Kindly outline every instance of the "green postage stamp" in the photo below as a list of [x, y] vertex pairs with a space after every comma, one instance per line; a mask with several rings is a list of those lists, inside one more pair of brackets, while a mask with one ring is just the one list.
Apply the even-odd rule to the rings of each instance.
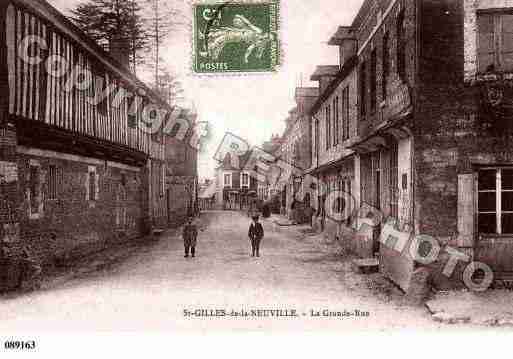
[[193, 70], [197, 74], [275, 72], [280, 60], [279, 23], [279, 0], [264, 2], [233, 2], [229, 1], [217, 3], [200, 3], [193, 6], [194, 14], [194, 57]]

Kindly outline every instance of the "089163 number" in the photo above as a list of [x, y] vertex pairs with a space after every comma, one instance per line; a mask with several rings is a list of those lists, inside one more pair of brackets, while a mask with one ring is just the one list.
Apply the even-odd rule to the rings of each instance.
[[36, 342], [32, 340], [33, 341], [5, 341], [4, 344], [4, 349], [7, 350], [34, 350], [36, 347]]

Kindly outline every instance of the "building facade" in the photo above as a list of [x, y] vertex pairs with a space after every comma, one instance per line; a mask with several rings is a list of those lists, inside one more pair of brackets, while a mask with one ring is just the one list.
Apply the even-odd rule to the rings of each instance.
[[[276, 201], [277, 192], [276, 191], [276, 187], [273, 182], [273, 178], [272, 171], [264, 173], [265, 179], [264, 181], [258, 181], [257, 187], [258, 187], [257, 191], [259, 200], [264, 201]], [[274, 158], [278, 158], [277, 154], [281, 147], [282, 141], [282, 137], [276, 134], [271, 137], [271, 139], [263, 143], [261, 149], [266, 153], [270, 155]], [[273, 163], [266, 161], [266, 164], [272, 168]]]
[[249, 208], [257, 198], [258, 184], [257, 178], [252, 175], [253, 168], [249, 166], [248, 161], [251, 157], [249, 153], [242, 156], [238, 155], [236, 152], [227, 153], [223, 161], [216, 170], [216, 185], [217, 189], [216, 193], [217, 207], [226, 210], [243, 210]]
[[2, 276], [0, 286], [5, 290], [17, 285], [16, 275], [9, 272], [18, 270], [20, 258], [28, 252], [44, 266], [53, 266], [70, 258], [83, 256], [117, 242], [133, 240], [162, 225], [161, 220], [167, 218], [165, 200], [162, 195], [166, 164], [163, 129], [148, 132], [148, 126], [142, 124], [145, 108], [171, 111], [172, 109], [115, 59], [82, 33], [64, 16], [43, 0], [13, 0], [0, 3], [0, 113], [1, 215], [0, 219]]
[[[184, 109], [180, 115], [179, 120], [170, 133], [164, 136], [165, 146], [165, 183], [164, 187], [165, 209], [166, 216], [164, 226], [171, 227], [176, 227], [186, 222], [187, 216], [194, 215], [198, 208], [198, 200], [199, 192], [197, 163], [198, 161], [198, 149], [194, 147], [193, 136], [196, 136], [193, 129], [197, 120], [197, 114]], [[180, 123], [184, 124], [190, 124], [191, 128], [182, 136], [176, 136], [180, 130]]]
[[311, 203], [310, 193], [305, 188], [304, 173], [311, 165], [311, 139], [310, 116], [309, 111], [319, 95], [319, 89], [314, 87], [299, 87], [295, 89], [295, 97], [296, 107], [289, 111], [289, 115], [286, 121], [286, 128], [282, 136], [280, 149], [275, 153], [279, 156], [275, 157], [284, 164], [279, 173], [279, 177], [274, 189], [281, 193], [281, 212], [292, 220], [299, 223], [303, 223], [308, 221], [305, 210], [310, 207]]
[[[324, 196], [335, 190], [350, 192], [356, 207], [351, 216], [354, 229], [363, 223], [370, 223], [374, 228], [365, 236], [353, 237], [352, 247], [359, 256], [366, 258], [379, 258], [381, 272], [407, 291], [420, 274], [428, 272], [431, 283], [438, 288], [462, 284], [463, 272], [473, 260], [484, 263], [492, 269], [495, 280], [507, 278], [513, 273], [512, 232], [509, 193], [513, 156], [509, 139], [511, 135], [511, 88], [513, 56], [509, 49], [510, 29], [513, 25], [513, 1], [470, 0], [448, 1], [365, 0], [351, 26], [339, 28], [329, 43], [340, 47], [341, 66], [320, 66], [311, 79], [320, 82], [320, 96], [312, 111], [312, 168], [308, 171], [320, 180], [315, 197], [319, 217], [323, 218]], [[411, 245], [415, 236], [426, 235], [435, 238], [441, 250], [437, 260], [428, 265], [413, 257], [408, 249], [400, 251], [379, 241], [384, 229], [393, 233], [386, 238], [408, 237]], [[450, 277], [443, 275], [442, 270], [448, 262], [451, 249], [464, 255]], [[336, 236], [339, 230], [326, 219], [327, 235]], [[342, 91], [349, 86], [349, 111], [344, 103]], [[348, 126], [342, 123], [347, 116], [349, 124], [347, 135], [340, 129]]]
[[342, 200], [337, 199], [336, 203], [330, 204], [329, 193], [340, 191], [358, 195], [358, 183], [355, 174], [355, 158], [354, 151], [349, 148], [357, 138], [357, 97], [356, 50], [354, 34], [341, 27], [330, 41], [331, 45], [340, 47], [340, 66], [320, 66], [312, 76], [312, 80], [319, 82], [320, 88], [324, 89], [311, 110], [312, 146], [312, 165], [308, 172], [312, 176], [317, 180], [312, 193], [315, 212], [315, 218], [313, 222], [317, 230], [326, 231], [327, 235], [334, 239], [340, 238], [344, 226], [347, 222], [342, 223], [331, 216], [327, 208], [335, 206], [337, 211], [342, 211]]

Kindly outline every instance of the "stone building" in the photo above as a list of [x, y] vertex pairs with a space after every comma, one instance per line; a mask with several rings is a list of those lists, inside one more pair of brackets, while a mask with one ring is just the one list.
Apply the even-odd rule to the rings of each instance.
[[253, 201], [257, 199], [258, 182], [256, 177], [251, 175], [254, 169], [248, 163], [251, 157], [251, 153], [240, 155], [235, 152], [227, 152], [223, 161], [216, 169], [216, 195], [217, 207], [226, 210], [242, 210], [247, 208]]
[[[176, 227], [184, 223], [187, 216], [193, 215], [197, 208], [197, 204], [199, 192], [197, 163], [198, 159], [198, 151], [192, 138], [195, 134], [193, 130], [197, 120], [197, 114], [184, 109], [180, 115], [174, 129], [169, 134], [164, 135], [165, 147], [165, 161], [166, 165], [165, 182], [165, 195], [166, 211], [167, 217], [164, 226], [172, 227]], [[189, 124], [191, 127], [184, 136], [178, 136], [180, 124], [184, 125]]]
[[[259, 200], [264, 201], [268, 201], [273, 200], [276, 194], [274, 190], [272, 184], [272, 177], [271, 173], [264, 173], [265, 179], [264, 181], [258, 181], [257, 188], [257, 192]], [[263, 143], [261, 147], [264, 152], [274, 157], [276, 153], [281, 146], [282, 140], [281, 135], [273, 134], [270, 140]], [[266, 160], [266, 164], [270, 166], [273, 164]]]
[[[328, 194], [334, 191], [343, 191], [352, 194], [358, 195], [358, 183], [355, 174], [356, 155], [349, 147], [354, 144], [357, 137], [357, 108], [356, 39], [351, 29], [340, 27], [330, 40], [329, 45], [340, 47], [340, 66], [319, 66], [310, 79], [318, 81], [321, 89], [324, 89], [311, 109], [312, 157], [312, 167], [307, 171], [309, 175], [314, 177], [318, 180], [312, 191], [314, 207], [316, 210], [314, 224], [317, 230], [326, 230], [326, 234], [333, 239], [341, 237], [342, 226], [349, 224], [333, 218], [326, 210], [328, 206]], [[343, 210], [342, 201], [337, 199], [334, 205], [339, 212]]]
[[152, 124], [142, 122], [148, 109], [171, 112], [171, 108], [140, 81], [119, 61], [78, 30], [68, 19], [43, 0], [10, 0], [0, 2], [0, 136], [0, 179], [1, 198], [0, 213], [1, 248], [0, 291], [19, 285], [21, 260], [27, 253], [44, 267], [64, 264], [115, 243], [130, 241], [162, 226], [162, 220], [168, 218], [164, 193], [166, 168], [164, 135], [162, 129], [149, 130]]
[[[438, 288], [461, 284], [464, 271], [472, 261], [484, 263], [491, 268], [495, 279], [507, 279], [513, 272], [513, 258], [511, 240], [513, 236], [513, 207], [510, 194], [513, 189], [513, 155], [510, 139], [513, 127], [509, 124], [512, 113], [513, 48], [509, 49], [513, 31], [512, 1], [475, 0], [441, 1], [365, 0], [351, 26], [340, 28], [329, 43], [340, 47], [341, 69], [320, 67], [311, 79], [320, 81], [321, 95], [312, 112], [312, 144], [313, 162], [311, 172], [319, 177], [326, 188], [318, 188], [317, 202], [322, 204], [324, 194], [343, 187], [340, 181], [347, 173], [346, 191], [351, 191], [357, 209], [351, 213], [357, 223], [372, 223], [373, 229], [365, 236], [354, 237], [355, 247], [360, 257], [379, 257], [381, 272], [407, 291], [421, 274], [428, 272], [431, 283]], [[431, 236], [441, 248], [439, 257], [428, 265], [409, 250], [418, 235]], [[343, 140], [332, 135], [340, 133], [334, 126], [343, 118], [340, 92], [346, 83], [350, 85], [349, 139]], [[455, 250], [459, 255], [456, 270], [447, 278], [442, 272]], [[402, 249], [390, 243], [406, 237], [408, 241]], [[378, 239], [385, 228], [384, 238], [386, 245]]]
[[[286, 128], [281, 139], [281, 146], [277, 154], [279, 154], [278, 159], [286, 164], [280, 174], [278, 189], [282, 194], [281, 207], [282, 205], [282, 213], [288, 216], [289, 218], [301, 223], [308, 220], [305, 216], [305, 208], [310, 206], [311, 199], [309, 191], [304, 190], [304, 182], [303, 174], [311, 165], [311, 135], [309, 111], [315, 101], [319, 95], [319, 89], [314, 87], [298, 87], [295, 91], [295, 95], [296, 107], [289, 111], [289, 115], [286, 121]], [[287, 170], [288, 165], [295, 170]]]
[[400, 254], [380, 244], [380, 234], [384, 226], [383, 220], [390, 217], [395, 219], [397, 226], [408, 231], [413, 225], [413, 143], [412, 135], [415, 109], [412, 99], [416, 83], [417, 62], [418, 17], [421, 1], [370, 1], [365, 1], [353, 23], [342, 36], [356, 41], [357, 97], [356, 121], [357, 125], [357, 136], [355, 141], [347, 147], [355, 152], [355, 174], [356, 190], [355, 201], [359, 209], [357, 213], [357, 222], [360, 226], [367, 218], [373, 217], [375, 228], [366, 236], [360, 236], [353, 246], [361, 257], [372, 258], [378, 255], [382, 271], [406, 290], [416, 265], [412, 260], [402, 258]]

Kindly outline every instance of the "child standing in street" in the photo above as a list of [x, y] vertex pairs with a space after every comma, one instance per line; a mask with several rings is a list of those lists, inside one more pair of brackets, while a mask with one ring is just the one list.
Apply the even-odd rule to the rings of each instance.
[[252, 257], [256, 257], [254, 256], [260, 257], [260, 253], [259, 253], [261, 241], [263, 239], [264, 235], [264, 231], [263, 227], [261, 223], [259, 223], [259, 217], [254, 215], [253, 219], [253, 223], [251, 223], [249, 230], [248, 235], [250, 239], [252, 247]]
[[193, 219], [190, 217], [187, 223], [183, 229], [183, 235], [185, 251], [185, 258], [189, 258], [189, 250], [190, 250], [192, 258], [194, 258], [196, 253], [195, 250], [197, 242], [197, 238], [198, 232], [197, 228], [195, 224], [193, 224]]

